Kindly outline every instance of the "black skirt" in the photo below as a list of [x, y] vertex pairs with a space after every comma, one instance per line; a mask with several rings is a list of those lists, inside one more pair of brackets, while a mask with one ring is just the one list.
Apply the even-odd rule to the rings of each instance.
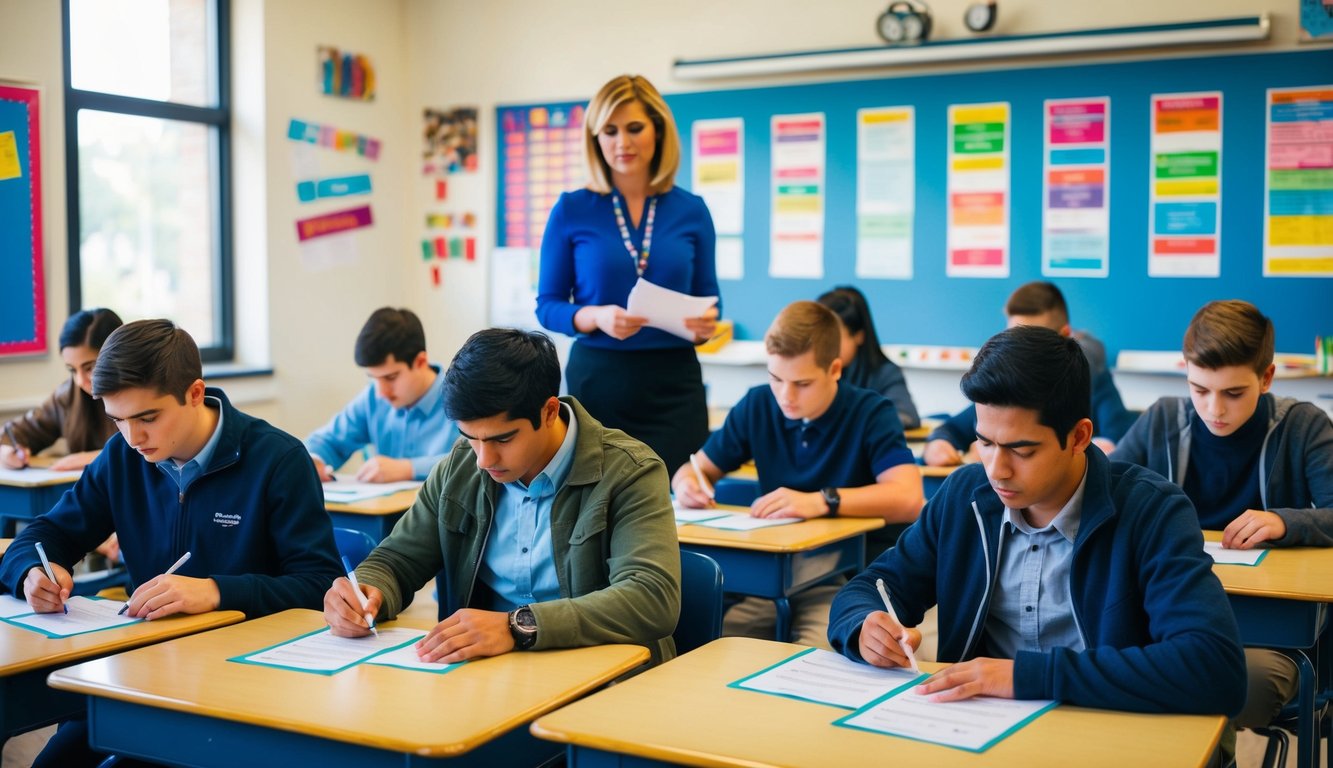
[[688, 461], [689, 455], [700, 448], [708, 437], [708, 414], [700, 364], [693, 348], [642, 350], [607, 350], [576, 342], [572, 346], [565, 374], [567, 389], [603, 425], [623, 431], [648, 445], [665, 463], [669, 474]]

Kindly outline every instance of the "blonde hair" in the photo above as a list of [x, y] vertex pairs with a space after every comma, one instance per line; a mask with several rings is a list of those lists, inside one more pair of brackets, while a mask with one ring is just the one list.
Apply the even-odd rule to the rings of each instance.
[[767, 353], [786, 358], [794, 358], [813, 350], [816, 365], [822, 369], [828, 369], [839, 356], [841, 341], [840, 319], [832, 310], [818, 302], [802, 300], [794, 302], [783, 309], [774, 320], [765, 335], [765, 346]]
[[1213, 370], [1231, 366], [1246, 366], [1262, 377], [1272, 363], [1274, 356], [1274, 327], [1271, 320], [1250, 303], [1240, 300], [1223, 300], [1207, 303], [1195, 314], [1185, 333], [1182, 348], [1183, 356], [1191, 363], [1202, 368]]
[[602, 153], [597, 137], [615, 110], [625, 103], [637, 102], [645, 109], [656, 131], [656, 150], [650, 166], [650, 194], [659, 194], [669, 191], [674, 185], [674, 176], [679, 166], [681, 149], [674, 117], [660, 94], [648, 80], [638, 75], [621, 75], [607, 82], [590, 101], [585, 112], [585, 151], [588, 176], [587, 189], [604, 194], [612, 192], [611, 171]]

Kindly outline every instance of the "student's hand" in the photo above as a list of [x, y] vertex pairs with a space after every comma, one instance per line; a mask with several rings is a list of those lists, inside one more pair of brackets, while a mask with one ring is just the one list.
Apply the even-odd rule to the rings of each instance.
[[55, 471], [69, 471], [80, 470], [84, 468], [100, 455], [100, 451], [85, 451], [83, 452], [71, 453], [53, 462], [50, 468]]
[[687, 462], [677, 470], [672, 480], [672, 490], [678, 503], [682, 506], [695, 509], [710, 508], [716, 505], [714, 500], [708, 496], [700, 486], [691, 465]]
[[1280, 539], [1285, 536], [1286, 530], [1285, 521], [1278, 515], [1270, 511], [1249, 509], [1232, 521], [1223, 531], [1222, 544], [1224, 548], [1239, 549], [1250, 549], [1262, 542]]
[[879, 667], [909, 667], [910, 663], [903, 650], [901, 644], [904, 640], [910, 644], [915, 652], [923, 640], [920, 631], [914, 628], [904, 628], [892, 619], [886, 611], [873, 611], [864, 620], [859, 634], [858, 645], [862, 658], [872, 665]]
[[68, 570], [53, 561], [50, 566], [56, 578], [54, 583], [49, 579], [41, 566], [32, 567], [23, 581], [23, 590], [29, 606], [38, 613], [51, 613], [61, 611], [72, 592], [73, 580]]
[[801, 492], [783, 487], [757, 498], [751, 505], [751, 515], [755, 517], [793, 518], [808, 519], [828, 515], [828, 505], [819, 492]]
[[0, 464], [7, 468], [14, 469], [20, 469], [27, 466], [27, 459], [30, 454], [26, 447], [21, 446], [17, 447], [8, 444], [0, 445]]
[[396, 459], [377, 455], [370, 458], [361, 465], [356, 474], [356, 481], [364, 483], [385, 483], [409, 480], [413, 480], [413, 469], [411, 461], [407, 459]]
[[173, 574], [154, 577], [137, 588], [131, 597], [127, 614], [132, 617], [153, 620], [181, 613], [196, 614], [216, 610], [220, 603], [220, 592], [214, 579], [189, 577]]
[[927, 442], [922, 454], [923, 462], [929, 466], [951, 466], [963, 463], [963, 456], [949, 441], [942, 439], [935, 439]]
[[474, 658], [496, 656], [512, 651], [515, 645], [510, 631], [507, 613], [474, 609], [461, 609], [439, 623], [423, 638], [417, 642], [415, 646], [419, 659], [424, 662], [452, 663]]
[[698, 317], [685, 318], [684, 322], [686, 329], [692, 331], [695, 336], [694, 343], [701, 343], [711, 338], [716, 331], [718, 312], [717, 306], [712, 306], [702, 316]]
[[342, 637], [361, 637], [371, 634], [364, 617], [365, 612], [377, 616], [383, 600], [382, 592], [377, 587], [361, 584], [360, 588], [367, 598], [367, 608], [362, 609], [350, 580], [345, 577], [338, 577], [324, 596], [324, 618], [334, 635]]
[[333, 480], [334, 475], [333, 468], [328, 465], [318, 456], [311, 454], [312, 462], [316, 470], [318, 476], [321, 482], [328, 482]]
[[118, 540], [118, 534], [112, 533], [102, 544], [97, 547], [95, 551], [103, 556], [110, 562], [119, 562], [121, 559], [121, 552]]
[[935, 694], [932, 699], [938, 702], [958, 701], [978, 696], [987, 696], [1014, 699], [1013, 680], [1014, 661], [1008, 659], [977, 658], [955, 664], [935, 674], [924, 683], [915, 688], [915, 692], [922, 695]]
[[623, 308], [616, 305], [603, 305], [599, 306], [586, 306], [577, 311], [574, 324], [579, 331], [588, 332], [599, 329], [613, 338], [624, 340], [636, 334], [647, 322], [647, 318], [631, 315]]

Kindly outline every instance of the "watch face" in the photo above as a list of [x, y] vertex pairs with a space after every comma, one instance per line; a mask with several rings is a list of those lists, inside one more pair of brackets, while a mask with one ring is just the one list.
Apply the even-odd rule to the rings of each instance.
[[924, 27], [921, 17], [914, 14], [906, 16], [902, 19], [903, 35], [906, 40], [917, 41], [922, 38]]
[[996, 5], [989, 3], [977, 3], [968, 7], [965, 13], [965, 25], [974, 32], [980, 32], [988, 30], [994, 24]]
[[881, 37], [886, 41], [892, 43], [901, 42], [904, 38], [904, 26], [902, 21], [899, 16], [891, 12], [886, 12], [879, 17], [878, 24], [878, 30]]

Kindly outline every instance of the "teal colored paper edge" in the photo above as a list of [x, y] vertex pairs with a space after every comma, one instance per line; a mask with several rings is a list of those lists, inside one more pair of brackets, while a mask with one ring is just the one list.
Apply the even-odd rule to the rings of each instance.
[[725, 528], [709, 524], [715, 521], [729, 517], [737, 513], [725, 513], [717, 517], [700, 521], [690, 524], [693, 524], [720, 530], [742, 533], [752, 530], [758, 530], [764, 527], [779, 527], [784, 525], [795, 524], [803, 521], [799, 518], [781, 518], [791, 522], [776, 523], [762, 527], [758, 529], [739, 529]]
[[[12, 620], [30, 616], [37, 615], [36, 610], [31, 612], [8, 617], [0, 618], [0, 621], [22, 629], [42, 635], [49, 639], [61, 639], [130, 626], [138, 623], [142, 623], [142, 619], [135, 620], [111, 626], [92, 629], [66, 634], [55, 634], [33, 626], [17, 622]], [[95, 596], [83, 596], [88, 599], [101, 601], [108, 599]]]
[[1269, 549], [1263, 549], [1261, 554], [1255, 561], [1254, 563], [1226, 563], [1220, 565], [1238, 565], [1244, 567], [1257, 567], [1267, 556], [1271, 550]]
[[718, 519], [726, 516], [731, 513], [720, 512], [719, 513], [710, 517], [700, 518], [692, 520], [684, 520], [676, 519], [676, 525], [698, 525], [710, 520]]
[[1059, 701], [1053, 701], [1034, 712], [978, 748], [965, 747], [934, 740], [919, 738], [854, 724], [847, 722], [861, 713], [902, 692], [907, 685], [875, 700], [861, 708], [834, 721], [832, 725], [908, 740], [931, 744], [976, 754], [982, 753], [1010, 736], [1040, 716], [1058, 705]]
[[[762, 669], [727, 684], [728, 688], [793, 700], [813, 703], [833, 707], [838, 709], [860, 711], [856, 708], [817, 699], [744, 687], [744, 683], [816, 650], [816, 648], [808, 648]], [[898, 687], [879, 697], [875, 701], [880, 701], [918, 683], [929, 675], [922, 674]]]
[[398, 649], [421, 638], [413, 638], [394, 646], [382, 650], [336, 669], [328, 670], [316, 670], [252, 660], [248, 657], [299, 641], [308, 637], [332, 630], [328, 627], [324, 627], [272, 645], [234, 657], [228, 658], [227, 661], [244, 664], [292, 671], [296, 672], [331, 676], [363, 663], [384, 653]]

